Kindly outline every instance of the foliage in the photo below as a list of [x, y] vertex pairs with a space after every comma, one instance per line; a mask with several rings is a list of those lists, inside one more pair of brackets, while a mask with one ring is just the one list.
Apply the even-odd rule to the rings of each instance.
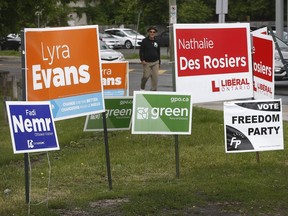
[[[139, 25], [140, 32], [145, 30], [149, 25], [158, 25], [167, 26], [169, 23], [169, 0], [163, 0], [84, 0], [86, 7], [72, 6], [71, 2], [77, 2], [77, 0], [52, 0], [48, 1], [44, 0], [2, 0], [0, 3], [0, 35], [4, 35], [13, 32], [20, 32], [21, 28], [32, 27], [37, 27], [39, 22], [39, 27], [54, 26], [63, 26], [67, 25], [68, 15], [72, 12], [76, 12], [80, 18], [84, 12], [87, 16], [87, 24], [110, 25]], [[275, 2], [264, 0], [229, 0], [228, 6], [229, 8], [226, 17], [226, 21], [241, 21], [254, 20], [252, 21], [274, 20]], [[177, 23], [194, 23], [217, 22], [218, 17], [215, 13], [215, 0], [177, 0]], [[37, 12], [41, 12], [38, 17]]]
[[273, 1], [261, 0], [241, 0], [243, 1], [235, 0], [229, 0], [228, 7], [227, 21], [247, 21], [251, 20], [256, 21], [260, 21], [275, 20], [275, 2]]
[[34, 27], [38, 27], [38, 24], [40, 27], [53, 26], [63, 26], [67, 25], [67, 21], [68, 19], [67, 14], [72, 11], [72, 8], [67, 5], [70, 1], [64, 0], [52, 0], [48, 1], [44, 0], [24, 0], [26, 1], [18, 0], [5, 0], [0, 3], [0, 35], [6, 35], [12, 32], [20, 32], [21, 28]]
[[190, 0], [192, 1], [183, 2], [178, 8], [179, 11], [177, 15], [178, 15], [178, 19], [177, 17], [179, 23], [201, 23], [205, 22], [211, 18], [212, 16], [212, 8], [208, 7], [203, 1], [197, 0]]

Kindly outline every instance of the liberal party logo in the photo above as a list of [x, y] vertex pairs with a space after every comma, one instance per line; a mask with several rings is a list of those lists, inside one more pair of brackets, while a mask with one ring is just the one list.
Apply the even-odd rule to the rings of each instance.
[[33, 141], [34, 140], [27, 140], [27, 144], [28, 148], [34, 148]]
[[212, 92], [219, 92], [232, 91], [248, 89], [250, 88], [250, 84], [248, 79], [246, 78], [234, 78], [230, 79], [221, 80], [218, 82], [214, 81], [216, 80], [211, 81]]
[[138, 107], [137, 110], [137, 119], [141, 119], [139, 120], [144, 119], [148, 119], [149, 117], [148, 112], [148, 108], [146, 107]]

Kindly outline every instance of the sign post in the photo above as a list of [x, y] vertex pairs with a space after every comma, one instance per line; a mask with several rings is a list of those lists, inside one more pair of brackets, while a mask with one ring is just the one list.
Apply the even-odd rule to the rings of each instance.
[[[103, 91], [102, 76], [98, 30], [98, 25], [90, 26], [66, 27], [36, 29], [32, 28], [24, 29], [25, 59], [26, 101], [50, 101], [52, 105], [52, 112], [55, 120], [60, 120], [93, 114], [102, 113], [105, 117], [105, 108]], [[108, 180], [110, 190], [112, 185], [110, 166], [110, 162], [107, 133], [104, 131]], [[106, 116], [103, 120], [104, 127], [106, 125]], [[80, 42], [78, 38], [83, 38]]]
[[[26, 203], [29, 204], [29, 212], [30, 210], [30, 201], [29, 170], [28, 168], [30, 163], [29, 160], [29, 152], [47, 152], [47, 158], [48, 156], [48, 151], [55, 150], [59, 150], [59, 145], [53, 118], [52, 115], [50, 102], [34, 102], [12, 101], [7, 101], [6, 104], [9, 123], [13, 150], [15, 154], [20, 153], [24, 153], [25, 179], [25, 185]], [[50, 170], [50, 164], [49, 167]], [[48, 184], [49, 187], [49, 181]]]
[[228, 0], [216, 0], [216, 14], [218, 14], [218, 22], [221, 23], [225, 23], [225, 14], [229, 13], [228, 12]]

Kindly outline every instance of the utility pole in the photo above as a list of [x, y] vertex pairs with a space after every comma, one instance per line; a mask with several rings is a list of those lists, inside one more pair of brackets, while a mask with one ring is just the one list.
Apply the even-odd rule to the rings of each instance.
[[218, 14], [218, 22], [221, 23], [225, 23], [225, 14], [229, 13], [228, 12], [228, 0], [216, 0], [216, 14]]
[[[172, 73], [173, 91], [176, 91], [175, 71], [175, 67], [174, 48], [174, 42], [173, 44], [174, 39], [173, 28], [173, 24], [176, 24], [177, 22], [177, 7], [176, 0], [169, 0], [169, 40], [170, 56], [170, 60], [172, 63]], [[174, 135], [175, 147], [175, 160], [176, 172], [176, 176], [178, 179], [180, 175], [179, 164], [179, 142], [178, 135]]]
[[276, 22], [275, 20], [276, 28], [276, 36], [280, 38], [281, 39], [283, 39], [283, 31], [284, 23], [283, 25], [284, 19], [284, 1], [282, 0], [276, 0], [275, 3], [276, 4], [275, 7], [275, 14]]

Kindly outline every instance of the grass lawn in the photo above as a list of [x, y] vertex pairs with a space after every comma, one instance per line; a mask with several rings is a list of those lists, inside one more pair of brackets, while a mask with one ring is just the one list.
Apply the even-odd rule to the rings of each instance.
[[[85, 118], [83, 117], [55, 122], [61, 150], [47, 153], [29, 155], [31, 167], [31, 206], [27, 205], [25, 201], [25, 190], [23, 154], [13, 154], [8, 125], [4, 121], [1, 115], [0, 176], [0, 215], [27, 215], [29, 209], [30, 215], [39, 216], [65, 215], [69, 216], [116, 215], [228, 215], [258, 215], [264, 216], [271, 215], [283, 216], [288, 214], [288, 166], [287, 149], [279, 151], [260, 152], [260, 163], [257, 162], [255, 153], [225, 154], [223, 124], [223, 112], [193, 107], [193, 118], [192, 135], [179, 137], [180, 167], [180, 177], [176, 178], [174, 137], [167, 135], [133, 135], [128, 131], [115, 131], [108, 134], [110, 151], [112, 182], [112, 190], [109, 190], [107, 178], [105, 152], [103, 133], [99, 132], [83, 132]], [[284, 131], [287, 131], [287, 122], [284, 122]], [[51, 166], [51, 174], [49, 179], [49, 162]], [[45, 201], [48, 193], [49, 202]], [[287, 132], [283, 140], [287, 140]]]

